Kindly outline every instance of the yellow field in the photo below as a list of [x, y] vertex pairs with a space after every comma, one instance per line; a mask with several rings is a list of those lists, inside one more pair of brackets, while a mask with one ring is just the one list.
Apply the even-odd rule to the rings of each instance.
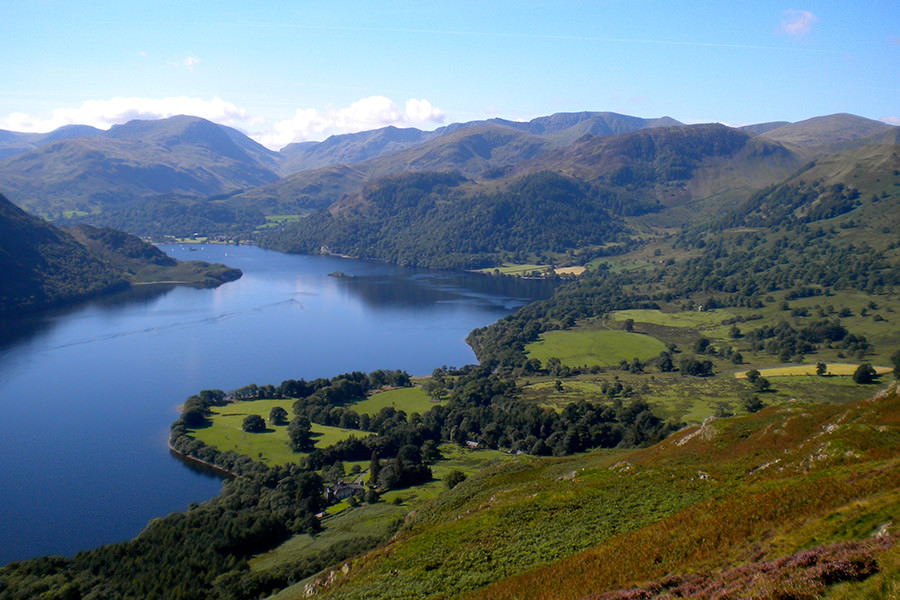
[[[769, 368], [759, 370], [761, 376], [766, 377], [803, 376], [816, 375], [816, 364]], [[852, 375], [860, 364], [846, 363], [827, 363], [827, 375], [839, 375], [848, 376]], [[875, 371], [879, 375], [891, 372], [893, 368], [885, 366], [874, 366]], [[735, 374], [735, 378], [740, 379], [746, 378], [746, 370]]]
[[555, 272], [559, 275], [568, 274], [579, 276], [585, 272], [586, 268], [583, 266], [573, 266], [569, 267], [563, 267], [555, 268]]

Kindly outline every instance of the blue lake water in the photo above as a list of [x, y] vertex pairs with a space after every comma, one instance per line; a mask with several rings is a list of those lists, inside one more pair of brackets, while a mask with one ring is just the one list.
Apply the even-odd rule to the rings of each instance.
[[[311, 379], [355, 370], [404, 369], [414, 375], [429, 374], [436, 366], [468, 364], [476, 359], [464, 339], [470, 330], [491, 323], [527, 302], [551, 294], [552, 284], [455, 273], [430, 272], [335, 258], [286, 255], [247, 246], [163, 246], [164, 250], [179, 259], [221, 262], [244, 270], [243, 278], [208, 291], [189, 288], [144, 289], [64, 311], [0, 324], [0, 564], [45, 554], [71, 555], [76, 551], [131, 538], [150, 520], [216, 495], [221, 485], [217, 478], [194, 471], [169, 455], [166, 445], [169, 424], [178, 416], [177, 407], [186, 397], [205, 388], [233, 389], [248, 384], [277, 384], [286, 379]], [[338, 270], [349, 277], [329, 277]]]

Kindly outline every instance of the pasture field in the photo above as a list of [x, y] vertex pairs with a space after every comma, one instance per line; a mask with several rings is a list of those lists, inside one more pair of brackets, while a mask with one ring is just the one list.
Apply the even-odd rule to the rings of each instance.
[[[611, 313], [604, 322], [618, 329], [626, 319], [633, 319], [635, 331], [651, 335], [668, 343], [677, 343], [683, 350], [701, 336], [708, 338], [718, 345], [730, 345], [747, 356], [747, 347], [742, 337], [732, 338], [730, 332], [732, 325], [737, 326], [743, 335], [761, 327], [775, 325], [784, 321], [799, 330], [816, 320], [838, 320], [851, 334], [864, 336], [873, 347], [865, 358], [867, 362], [887, 364], [892, 353], [900, 347], [900, 298], [885, 295], [875, 296], [857, 292], [840, 291], [831, 294], [786, 300], [786, 292], [775, 293], [765, 297], [764, 306], [757, 308], [730, 307], [703, 311], [678, 311], [675, 306], [668, 310], [624, 310]], [[848, 362], [839, 349], [822, 346], [818, 353], [809, 357], [832, 363]], [[767, 366], [774, 366], [772, 357], [760, 354], [750, 362], [759, 362]]]
[[572, 275], [579, 276], [585, 272], [586, 267], [582, 266], [553, 267], [547, 264], [521, 264], [505, 263], [499, 267], [491, 267], [472, 270], [475, 272], [490, 275], [500, 275], [524, 277], [537, 276], [544, 276], [552, 272], [558, 275]]
[[718, 309], [711, 311], [701, 311], [664, 312], [659, 310], [641, 309], [633, 309], [631, 310], [623, 310], [612, 313], [612, 319], [616, 322], [621, 323], [628, 319], [632, 319], [636, 323], [646, 323], [670, 327], [683, 328], [689, 328], [701, 331], [705, 329], [720, 327], [723, 320], [734, 318], [740, 309]]
[[[634, 374], [618, 371], [614, 374], [582, 375], [561, 380], [562, 390], [557, 390], [554, 377], [533, 377], [520, 381], [522, 400], [560, 410], [568, 404], [579, 401], [612, 403], [617, 400], [603, 394], [603, 385], [610, 386], [617, 381], [631, 389], [630, 396], [617, 398], [626, 405], [634, 399], [647, 401], [661, 418], [687, 423], [698, 423], [724, 409], [733, 414], [742, 414], [746, 412], [742, 405], [743, 397], [755, 394], [748, 382], [735, 378], [729, 373], [707, 378], [684, 377], [677, 373]], [[838, 404], [854, 401], [870, 396], [877, 387], [855, 384], [850, 377], [818, 377], [813, 375], [778, 378], [772, 381], [771, 391], [756, 394], [767, 407], [791, 403]]]
[[[811, 376], [816, 376], [816, 364], [806, 364], [804, 365], [788, 366], [759, 369], [760, 375], [767, 378], [774, 377]], [[827, 375], [834, 376], [852, 376], [855, 371], [859, 367], [859, 363], [826, 363], [827, 369]], [[882, 375], [892, 372], [892, 367], [882, 366], [873, 366], [877, 375]], [[741, 371], [734, 374], [736, 379], [742, 379], [746, 378], [746, 371]]]
[[[221, 451], [231, 450], [266, 464], [279, 465], [295, 462], [302, 454], [293, 452], [288, 445], [287, 425], [273, 426], [268, 423], [268, 415], [273, 407], [280, 406], [290, 413], [294, 399], [269, 399], [265, 400], [242, 401], [212, 408], [211, 426], [191, 430], [190, 435], [208, 445], [216, 447]], [[355, 430], [326, 426], [313, 423], [312, 428], [313, 436], [317, 447], [326, 447], [351, 436], [364, 437], [368, 433]], [[244, 418], [252, 414], [258, 415], [267, 421], [267, 430], [261, 433], [245, 433], [241, 428]]]
[[409, 414], [416, 412], [423, 414], [436, 404], [428, 396], [420, 385], [406, 388], [400, 388], [373, 394], [364, 400], [354, 403], [347, 407], [359, 414], [375, 415], [386, 407], [391, 407], [397, 410], [402, 410]]
[[261, 230], [278, 227], [286, 224], [299, 222], [303, 215], [295, 214], [288, 214], [286, 215], [265, 215], [265, 223], [264, 223], [256, 227], [257, 230]]
[[542, 264], [524, 264], [504, 263], [502, 266], [493, 268], [492, 267], [473, 270], [473, 271], [490, 275], [493, 274], [498, 274], [512, 276], [530, 276], [536, 273], [540, 275], [546, 274], [551, 269], [550, 265]]
[[630, 361], [636, 357], [643, 361], [656, 357], [667, 348], [664, 343], [651, 336], [615, 330], [597, 330], [581, 328], [571, 330], [553, 331], [541, 334], [539, 341], [527, 345], [525, 349], [528, 357], [540, 360], [542, 365], [546, 365], [548, 358], [557, 357], [563, 365], [570, 367], [591, 366], [609, 367], [617, 365], [623, 360]]

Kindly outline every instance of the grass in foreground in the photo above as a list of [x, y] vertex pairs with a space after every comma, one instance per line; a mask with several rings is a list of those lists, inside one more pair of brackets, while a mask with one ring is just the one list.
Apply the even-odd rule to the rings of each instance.
[[[684, 430], [655, 447], [631, 452], [596, 452], [564, 459], [519, 458], [481, 472], [419, 510], [392, 542], [350, 562], [345, 573], [337, 566], [318, 579], [334, 579], [318, 591], [317, 598], [513, 598], [574, 599], [639, 585], [671, 575], [691, 577], [699, 573], [715, 586], [734, 567], [758, 564], [805, 551], [825, 557], [834, 543], [867, 539], [880, 530], [892, 533], [900, 505], [900, 398], [894, 392], [875, 400], [840, 406], [789, 405]], [[897, 551], [890, 540], [870, 553], [883, 571], [863, 581], [848, 580], [825, 591], [828, 598], [874, 597], [897, 586]], [[803, 586], [810, 581], [801, 560], [799, 569], [788, 583]], [[302, 588], [285, 591], [280, 598], [301, 598]], [[813, 588], [796, 587], [791, 597], [821, 597], [796, 594]]]

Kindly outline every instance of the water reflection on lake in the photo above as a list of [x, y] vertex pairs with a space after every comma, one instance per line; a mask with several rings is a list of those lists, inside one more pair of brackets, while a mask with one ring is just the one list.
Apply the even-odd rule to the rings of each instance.
[[[475, 359], [464, 339], [470, 330], [492, 322], [532, 299], [548, 296], [552, 289], [551, 283], [403, 269], [387, 265], [322, 257], [291, 256], [244, 246], [163, 247], [178, 259], [222, 262], [244, 270], [243, 278], [212, 290], [150, 286], [69, 309], [0, 324], [0, 507], [0, 563], [51, 553], [70, 555], [78, 550], [135, 536], [147, 521], [214, 495], [221, 484], [217, 478], [193, 471], [167, 454], [168, 424], [177, 417], [177, 405], [191, 394], [206, 388], [232, 389], [249, 383], [276, 384], [288, 378], [312, 378], [356, 370], [400, 367], [415, 375], [428, 374], [435, 366], [467, 364]], [[340, 270], [346, 277], [329, 277]]]

